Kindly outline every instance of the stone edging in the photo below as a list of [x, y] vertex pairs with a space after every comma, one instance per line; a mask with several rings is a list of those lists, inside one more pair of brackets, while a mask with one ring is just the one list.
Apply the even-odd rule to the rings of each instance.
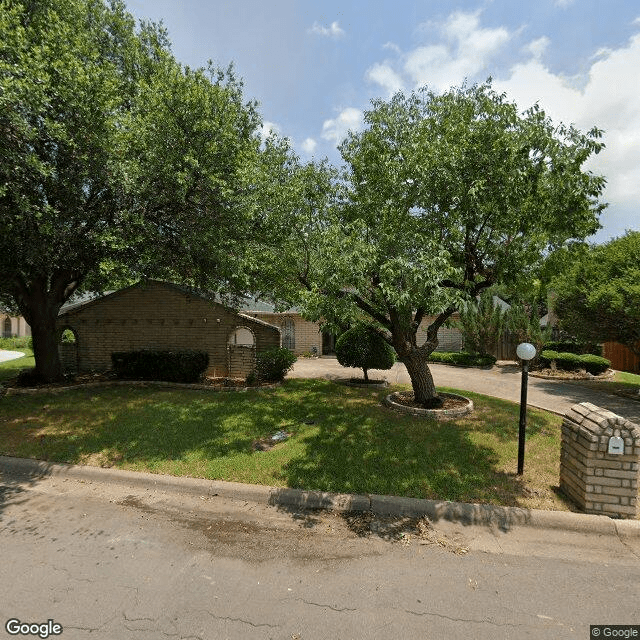
[[91, 382], [67, 386], [55, 387], [31, 388], [24, 388], [12, 387], [6, 388], [4, 395], [34, 395], [46, 393], [55, 393], [78, 389], [119, 386], [148, 387], [155, 387], [181, 389], [205, 390], [213, 392], [246, 392], [252, 390], [275, 389], [282, 383], [275, 383], [268, 385], [264, 385], [257, 387], [215, 387], [210, 385], [198, 384], [178, 383], [162, 381], [138, 381], [116, 380], [114, 381]]
[[390, 385], [387, 380], [379, 380], [373, 383], [368, 384], [364, 383], [352, 382], [351, 379], [341, 378], [337, 378], [332, 381], [346, 386], [357, 388], [370, 389], [378, 389], [385, 388]]
[[548, 376], [535, 372], [529, 371], [529, 376], [546, 380], [564, 382], [571, 382], [575, 381], [579, 382], [584, 381], [592, 381], [596, 382], [601, 381], [607, 381], [615, 377], [615, 370], [610, 369], [602, 375], [589, 378], [573, 378], [567, 377], [567, 378], [552, 376]]
[[472, 401], [464, 396], [446, 392], [439, 392], [439, 396], [447, 397], [459, 400], [464, 400], [468, 403], [465, 407], [453, 409], [431, 409], [412, 407], [407, 406], [395, 401], [394, 398], [400, 392], [395, 392], [385, 397], [382, 403], [394, 410], [416, 416], [441, 418], [458, 417], [465, 415], [473, 411], [474, 406]]
[[640, 537], [640, 521], [612, 519], [606, 516], [497, 506], [488, 504], [474, 504], [400, 497], [394, 496], [337, 494], [333, 493], [245, 484], [104, 468], [52, 463], [38, 460], [0, 456], [0, 473], [13, 476], [17, 480], [30, 480], [47, 477], [60, 477], [92, 482], [117, 483], [152, 490], [164, 490], [199, 496], [216, 496], [277, 506], [323, 509], [346, 512], [369, 512], [383, 516], [428, 517], [434, 524], [441, 520], [498, 529], [505, 532], [519, 526], [618, 536]]

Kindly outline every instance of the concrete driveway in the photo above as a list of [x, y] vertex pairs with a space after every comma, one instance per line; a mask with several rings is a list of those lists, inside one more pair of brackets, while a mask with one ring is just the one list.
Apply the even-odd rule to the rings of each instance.
[[25, 354], [21, 352], [5, 350], [0, 350], [0, 362], [2, 362], [20, 358], [24, 356]]
[[[577, 382], [556, 381], [530, 377], [528, 388], [528, 404], [558, 413], [563, 414], [574, 404], [582, 402], [590, 402], [640, 424], [640, 402], [620, 397], [586, 387]], [[520, 402], [521, 373], [517, 364], [509, 362], [499, 362], [490, 370], [456, 367], [431, 363], [430, 368], [437, 387], [448, 387], [475, 392], [516, 402]], [[302, 358], [297, 361], [288, 377], [299, 378], [319, 378], [334, 379], [356, 377], [362, 377], [362, 370], [342, 367], [335, 358], [324, 358]], [[396, 362], [389, 371], [368, 371], [371, 378], [384, 378], [390, 383], [410, 383], [408, 372], [402, 363]]]

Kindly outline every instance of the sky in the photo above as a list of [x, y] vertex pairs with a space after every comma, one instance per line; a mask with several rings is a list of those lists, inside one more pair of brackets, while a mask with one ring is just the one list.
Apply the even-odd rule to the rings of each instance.
[[287, 137], [302, 160], [326, 158], [339, 167], [342, 163], [337, 147], [349, 129], [359, 130], [372, 98], [390, 98], [398, 89], [407, 92], [426, 85], [436, 93], [466, 83], [482, 82], [492, 76], [494, 89], [503, 92], [523, 111], [537, 102], [556, 123], [574, 124], [585, 133], [594, 126], [604, 130], [605, 150], [590, 159], [586, 168], [608, 179], [602, 200], [609, 205], [601, 217], [602, 229], [589, 240], [599, 243], [623, 234], [627, 229], [640, 230], [640, 3], [636, 0], [541, 0], [525, 3], [518, 0], [321, 0], [127, 0], [127, 8], [136, 18], [165, 23], [177, 60], [192, 67], [205, 66], [208, 60], [225, 69], [231, 62], [244, 82], [246, 98], [258, 100], [265, 128]]

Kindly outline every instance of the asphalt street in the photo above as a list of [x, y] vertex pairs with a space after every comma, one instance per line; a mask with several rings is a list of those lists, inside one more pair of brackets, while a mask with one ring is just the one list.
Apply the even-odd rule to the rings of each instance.
[[32, 623], [51, 621], [62, 626], [62, 639], [212, 639], [275, 638], [288, 640], [421, 638], [430, 639], [589, 639], [589, 624], [640, 624], [640, 538], [521, 527], [505, 532], [487, 527], [466, 527], [453, 523], [440, 523], [424, 537], [410, 520], [390, 519], [364, 523], [341, 514], [282, 509], [248, 502], [60, 478], [22, 480], [4, 476], [0, 508], [0, 585], [1, 637], [11, 637], [3, 627], [9, 619]]

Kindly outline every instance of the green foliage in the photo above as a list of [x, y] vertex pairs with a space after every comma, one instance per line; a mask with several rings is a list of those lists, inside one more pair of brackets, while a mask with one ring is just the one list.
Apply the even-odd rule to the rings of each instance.
[[157, 25], [143, 23], [138, 27], [121, 0], [10, 0], [0, 10], [0, 278], [0, 300], [12, 299], [33, 330], [36, 367], [50, 379], [61, 376], [54, 325], [59, 307], [78, 289], [99, 290], [114, 283], [127, 284], [146, 276], [186, 282], [222, 292], [246, 290], [247, 257], [243, 240], [251, 229], [259, 197], [254, 188], [264, 161], [260, 156], [259, 119], [254, 103], [244, 103], [242, 85], [231, 70], [191, 69], [180, 64], [172, 55], [165, 30]]
[[[441, 95], [425, 90], [406, 95], [399, 93], [389, 100], [374, 100], [371, 109], [364, 114], [365, 129], [349, 133], [339, 148], [346, 165], [339, 181], [326, 165], [301, 165], [292, 154], [272, 181], [273, 200], [265, 217], [264, 248], [260, 256], [270, 280], [262, 287], [301, 307], [308, 318], [341, 325], [362, 317], [389, 332], [399, 359], [416, 374], [414, 380], [428, 380], [427, 356], [437, 348], [437, 329], [466, 301], [493, 284], [529, 281], [545, 250], [574, 237], [583, 238], [597, 230], [604, 179], [582, 169], [589, 156], [601, 150], [600, 131], [594, 128], [584, 135], [573, 127], [553, 124], [537, 105], [524, 112], [487, 84], [452, 89]], [[425, 342], [418, 347], [417, 336], [422, 318], [435, 315]], [[419, 403], [434, 399], [435, 387], [413, 388]]]
[[574, 353], [579, 355], [590, 354], [598, 356], [602, 356], [602, 346], [600, 345], [589, 343], [584, 343], [561, 341], [548, 341], [543, 344], [543, 349], [559, 352], [565, 352]]
[[556, 277], [552, 283], [555, 295], [554, 306], [561, 327], [572, 336], [587, 342], [598, 342], [613, 341], [621, 343], [640, 355], [640, 231], [628, 231], [625, 235], [601, 245], [576, 247], [571, 253], [565, 270]]
[[494, 365], [496, 361], [495, 357], [489, 354], [481, 355], [476, 353], [456, 352], [442, 352], [434, 351], [429, 356], [429, 361], [434, 363], [449, 364], [458, 366], [475, 367], [489, 367]]
[[26, 337], [20, 337], [4, 338], [0, 338], [0, 349], [11, 350], [32, 349], [32, 336]]
[[289, 349], [281, 347], [275, 347], [257, 353], [256, 357], [255, 374], [255, 379], [264, 382], [279, 382], [283, 380], [286, 374], [293, 366], [297, 358]]
[[484, 355], [490, 355], [496, 348], [506, 328], [506, 312], [495, 302], [492, 291], [484, 291], [477, 301], [471, 302], [460, 309], [460, 320], [454, 324], [462, 333], [465, 347], [469, 352]]
[[395, 361], [395, 353], [393, 349], [383, 337], [375, 328], [364, 325], [358, 325], [341, 334], [335, 343], [335, 350], [338, 361], [344, 367], [362, 368], [364, 373], [364, 379], [368, 380], [368, 369], [374, 369], [386, 370], [391, 368]]
[[139, 350], [126, 352], [115, 352], [111, 354], [113, 368], [119, 378], [127, 379], [165, 381], [185, 383], [194, 383], [199, 381], [209, 365], [209, 357], [208, 352], [188, 350], [165, 351], [161, 350]]
[[550, 327], [540, 327], [540, 317], [536, 305], [532, 303], [522, 302], [515, 302], [508, 311], [506, 323], [509, 332], [512, 338], [519, 344], [525, 342], [533, 344], [536, 349], [536, 360], [540, 356], [543, 344], [545, 344], [550, 337], [551, 331]]
[[611, 364], [609, 360], [599, 356], [590, 354], [580, 355], [569, 352], [559, 352], [552, 350], [544, 350], [541, 355], [539, 361], [540, 365], [544, 367], [550, 367], [554, 362], [556, 368], [568, 371], [575, 371], [583, 369], [592, 374], [597, 375], [607, 370]]

